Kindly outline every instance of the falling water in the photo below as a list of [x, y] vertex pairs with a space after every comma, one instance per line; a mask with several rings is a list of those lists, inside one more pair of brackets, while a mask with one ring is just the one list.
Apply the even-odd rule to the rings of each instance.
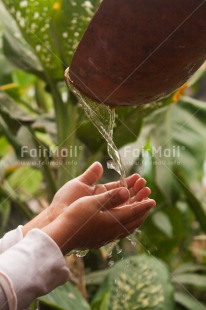
[[81, 95], [81, 93], [70, 83], [69, 76], [69, 68], [65, 71], [66, 81], [69, 88], [79, 99], [79, 103], [85, 112], [86, 115], [89, 119], [94, 125], [106, 141], [107, 143], [107, 149], [110, 159], [107, 164], [108, 168], [116, 171], [120, 176], [120, 181], [122, 186], [127, 188], [126, 179], [126, 173], [122, 163], [120, 155], [118, 150], [113, 140], [113, 131], [115, 124], [115, 109], [112, 109], [108, 106], [104, 104], [100, 104], [96, 103], [89, 99]]
[[[81, 106], [89, 120], [90, 120], [100, 133], [103, 137], [107, 143], [107, 149], [110, 159], [107, 163], [108, 169], [112, 169], [116, 171], [120, 176], [120, 182], [122, 187], [127, 187], [126, 178], [126, 173], [122, 163], [120, 155], [116, 145], [113, 140], [113, 131], [115, 124], [115, 109], [111, 109], [108, 105], [96, 103], [86, 97], [82, 96], [82, 94], [74, 87], [70, 81], [69, 74], [69, 67], [65, 72], [66, 82], [69, 89], [78, 97], [80, 106]], [[74, 251], [71, 253], [75, 253], [77, 257], [84, 257], [89, 251]], [[133, 241], [130, 242], [134, 245], [135, 244], [134, 239], [134, 235], [131, 235], [129, 241], [132, 237]], [[117, 252], [121, 253], [121, 249], [119, 247]], [[111, 263], [112, 266], [112, 260]]]

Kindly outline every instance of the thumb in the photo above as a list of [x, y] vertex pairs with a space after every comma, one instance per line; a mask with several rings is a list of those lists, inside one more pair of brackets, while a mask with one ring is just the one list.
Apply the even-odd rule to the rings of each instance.
[[94, 199], [95, 199], [97, 206], [101, 208], [102, 207], [108, 209], [114, 208], [126, 202], [129, 198], [129, 191], [125, 188], [121, 187], [123, 188], [120, 188], [105, 192], [105, 193], [93, 196], [91, 197]]
[[88, 185], [92, 185], [100, 179], [103, 173], [103, 169], [101, 164], [99, 162], [95, 162], [81, 175], [78, 178], [80, 181]]

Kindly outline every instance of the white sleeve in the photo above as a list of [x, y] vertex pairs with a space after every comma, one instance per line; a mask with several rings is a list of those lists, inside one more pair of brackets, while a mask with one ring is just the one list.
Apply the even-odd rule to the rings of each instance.
[[1, 310], [21, 310], [28, 307], [33, 300], [38, 297], [46, 294], [67, 281], [69, 277], [69, 271], [64, 258], [59, 248], [53, 240], [45, 233], [38, 229], [33, 229], [26, 235], [24, 239], [8, 250], [1, 255], [0, 256], [0, 300]]
[[21, 225], [17, 227], [17, 229], [11, 231], [5, 234], [1, 240], [0, 238], [0, 254], [4, 252], [8, 249], [12, 247], [12, 246], [16, 244], [23, 239], [22, 228], [23, 226]]

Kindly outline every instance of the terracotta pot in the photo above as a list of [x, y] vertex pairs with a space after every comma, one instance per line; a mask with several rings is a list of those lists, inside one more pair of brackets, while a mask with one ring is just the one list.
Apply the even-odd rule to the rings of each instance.
[[154, 101], [170, 93], [185, 83], [188, 79], [200, 66], [206, 58], [206, 1], [198, 0], [103, 0], [81, 41], [74, 55], [69, 71], [69, 75], [73, 85], [85, 95], [95, 101], [104, 103], [112, 106], [129, 105], [137, 105]]

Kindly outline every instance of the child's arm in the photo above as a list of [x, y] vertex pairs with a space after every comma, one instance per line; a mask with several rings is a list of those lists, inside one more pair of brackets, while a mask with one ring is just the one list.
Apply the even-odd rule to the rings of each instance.
[[[94, 182], [99, 179], [102, 173], [102, 168], [99, 163], [95, 163], [82, 175], [64, 185], [56, 194], [50, 207], [33, 220], [23, 227], [22, 231], [25, 237], [15, 245], [5, 251], [0, 257], [0, 302], [4, 309], [8, 309], [8, 305], [10, 302], [12, 307], [19, 310], [28, 306], [32, 299], [49, 292], [57, 286], [62, 284], [68, 279], [69, 273], [61, 253], [65, 254], [75, 249], [89, 249], [99, 247], [113, 240], [122, 238], [129, 234], [139, 227], [146, 217], [151, 207], [155, 205], [154, 200], [147, 199], [151, 191], [145, 187], [146, 181], [137, 174], [127, 178], [128, 189], [121, 188], [119, 182], [111, 183], [103, 185], [94, 185]], [[41, 229], [32, 229], [36, 227]]]

